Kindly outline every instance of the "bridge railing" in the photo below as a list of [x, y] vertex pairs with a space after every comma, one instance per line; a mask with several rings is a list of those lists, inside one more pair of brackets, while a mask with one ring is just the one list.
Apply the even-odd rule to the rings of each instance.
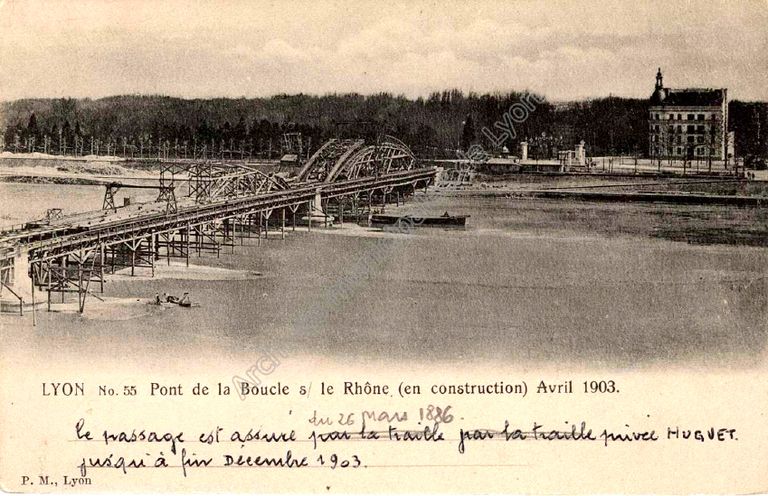
[[17, 223], [19, 224], [5, 225], [0, 226], [0, 234], [8, 233], [18, 231], [23, 229], [26, 224], [27, 223]]

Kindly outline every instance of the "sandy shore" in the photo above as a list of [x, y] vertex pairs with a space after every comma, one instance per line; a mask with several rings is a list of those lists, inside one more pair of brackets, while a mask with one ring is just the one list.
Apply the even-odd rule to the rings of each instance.
[[[131, 298], [119, 298], [87, 295], [86, 310], [80, 317], [90, 320], [111, 321], [124, 321], [158, 313], [167, 310], [164, 306], [152, 305], [151, 299]], [[51, 303], [51, 313], [79, 314], [78, 301], [70, 301], [65, 303]], [[38, 311], [46, 311], [45, 305], [38, 307]]]
[[[104, 277], [107, 282], [129, 282], [167, 280], [178, 280], [194, 282], [237, 281], [253, 280], [262, 277], [262, 272], [247, 270], [239, 270], [202, 265], [186, 264], [173, 260], [170, 265], [160, 262], [156, 264], [154, 278], [150, 268], [136, 268], [134, 277], [130, 275], [130, 268], [125, 268]], [[172, 304], [154, 305], [154, 294], [142, 294], [135, 297], [108, 297], [91, 290], [87, 297], [86, 311], [82, 314], [83, 318], [95, 320], [126, 320], [154, 314], [171, 309], [187, 310]], [[54, 300], [51, 305], [51, 312], [73, 314], [79, 313], [78, 302], [70, 297], [66, 303], [57, 303], [58, 294], [54, 294]], [[37, 307], [38, 311], [47, 311], [46, 295], [43, 291], [38, 297]], [[6, 313], [17, 313], [16, 301], [9, 298]], [[31, 312], [31, 294], [24, 293], [26, 311]]]
[[153, 277], [151, 268], [142, 267], [136, 268], [132, 277], [130, 268], [124, 268], [117, 271], [112, 275], [108, 276], [110, 280], [161, 280], [165, 279], [180, 280], [213, 281], [250, 280], [262, 276], [261, 272], [246, 270], [238, 270], [212, 266], [191, 264], [187, 266], [184, 262], [172, 261], [168, 264], [162, 260], [157, 260], [155, 266]]

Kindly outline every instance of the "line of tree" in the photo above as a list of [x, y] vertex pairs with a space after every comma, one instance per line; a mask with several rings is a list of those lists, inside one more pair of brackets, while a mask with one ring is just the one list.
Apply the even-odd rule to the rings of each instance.
[[[365, 96], [356, 94], [303, 95], [279, 95], [269, 98], [241, 99], [184, 99], [161, 96], [120, 96], [97, 99], [25, 99], [0, 104], [0, 131], [4, 136], [4, 148], [11, 151], [77, 155], [102, 154], [142, 157], [278, 157], [284, 150], [282, 138], [285, 133], [301, 133], [305, 143], [315, 149], [330, 137], [359, 137], [373, 139], [380, 134], [392, 134], [409, 144], [422, 157], [455, 157], [456, 150], [478, 143], [487, 150], [516, 152], [520, 141], [529, 140], [532, 156], [548, 157], [583, 140], [590, 155], [648, 155], [648, 100], [614, 97], [555, 104], [538, 95], [533, 99], [525, 92], [481, 94], [447, 90], [416, 99], [385, 93]], [[729, 125], [736, 133], [736, 151], [738, 155], [767, 153], [768, 104], [732, 101], [729, 108]], [[510, 119], [510, 109], [525, 99], [536, 104], [522, 119]]]

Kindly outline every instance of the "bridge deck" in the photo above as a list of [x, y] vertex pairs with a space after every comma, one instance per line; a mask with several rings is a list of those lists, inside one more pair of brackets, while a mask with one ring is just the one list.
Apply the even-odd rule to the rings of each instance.
[[183, 228], [265, 211], [293, 207], [313, 201], [318, 192], [323, 200], [429, 181], [435, 177], [435, 168], [426, 168], [399, 172], [377, 177], [370, 177], [333, 183], [299, 183], [290, 189], [202, 204], [196, 204], [192, 198], [179, 199], [176, 213], [165, 213], [165, 204], [161, 202], [138, 204], [119, 208], [116, 212], [109, 210], [104, 210], [81, 213], [50, 221], [45, 225], [39, 225], [0, 236], [0, 247], [11, 247], [30, 252], [30, 262], [40, 261], [100, 245], [107, 246], [155, 233], [169, 232]]

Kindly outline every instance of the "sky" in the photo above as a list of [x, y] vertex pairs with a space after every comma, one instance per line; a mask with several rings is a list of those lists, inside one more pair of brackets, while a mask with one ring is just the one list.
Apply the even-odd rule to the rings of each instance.
[[190, 98], [269, 96], [282, 93], [374, 93], [383, 91], [415, 97], [450, 88], [479, 92], [530, 90], [559, 101], [605, 96], [649, 97], [652, 92], [658, 66], [663, 70], [666, 87], [727, 87], [731, 99], [768, 101], [768, 0], [714, 1], [502, 1], [316, 1], [300, 2], [276, 1], [80, 1], [0, 0], [0, 101], [31, 97], [100, 97], [119, 94], [160, 94]]

